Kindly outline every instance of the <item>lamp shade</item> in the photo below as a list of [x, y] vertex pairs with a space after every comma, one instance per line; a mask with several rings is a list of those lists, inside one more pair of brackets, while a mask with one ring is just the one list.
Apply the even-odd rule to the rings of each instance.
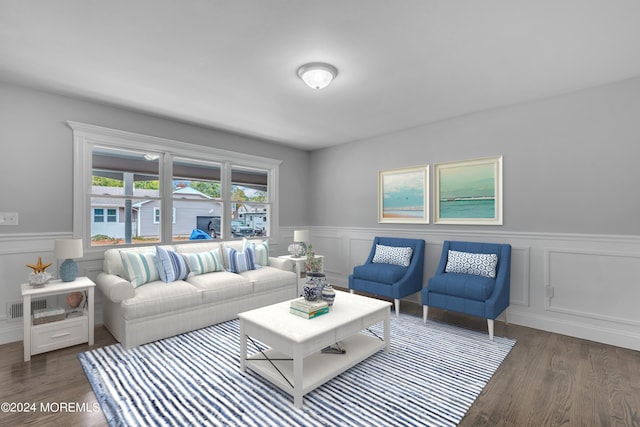
[[83, 255], [83, 248], [82, 239], [55, 239], [55, 248], [54, 250], [56, 259], [66, 259], [81, 258]]
[[293, 241], [296, 242], [303, 242], [305, 243], [309, 241], [309, 231], [307, 230], [295, 230], [294, 232], [294, 236]]

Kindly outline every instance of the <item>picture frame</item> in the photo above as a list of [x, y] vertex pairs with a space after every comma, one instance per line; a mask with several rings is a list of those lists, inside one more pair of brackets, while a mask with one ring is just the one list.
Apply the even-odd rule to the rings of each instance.
[[502, 156], [496, 156], [462, 161], [434, 164], [434, 224], [494, 225], [503, 225], [503, 177], [502, 170], [503, 160]]
[[429, 224], [429, 165], [413, 167], [379, 171], [378, 182], [378, 223], [402, 223]]

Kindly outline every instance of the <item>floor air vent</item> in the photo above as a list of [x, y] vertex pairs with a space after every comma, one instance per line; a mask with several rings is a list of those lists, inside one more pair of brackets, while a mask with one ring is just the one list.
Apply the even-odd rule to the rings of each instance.
[[[7, 303], [7, 320], [21, 319], [23, 316], [23, 301], [17, 302], [11, 302]], [[47, 308], [47, 299], [40, 299], [38, 300], [33, 300], [31, 303], [31, 310], [40, 309]]]

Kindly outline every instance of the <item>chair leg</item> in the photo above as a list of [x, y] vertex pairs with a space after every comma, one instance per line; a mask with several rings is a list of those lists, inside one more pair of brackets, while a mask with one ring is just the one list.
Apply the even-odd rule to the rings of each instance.
[[400, 304], [400, 299], [394, 299], [394, 303], [396, 315], [397, 318], [399, 316]]
[[428, 307], [427, 305], [423, 305], [423, 323], [426, 323], [428, 315]]
[[491, 341], [493, 341], [494, 333], [494, 320], [492, 319], [487, 319], [489, 336]]

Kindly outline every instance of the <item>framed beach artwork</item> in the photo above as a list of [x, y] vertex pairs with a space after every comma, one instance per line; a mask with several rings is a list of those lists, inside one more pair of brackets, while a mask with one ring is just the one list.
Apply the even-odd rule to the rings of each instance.
[[429, 166], [424, 166], [381, 171], [379, 173], [379, 184], [378, 197], [379, 201], [378, 212], [378, 223], [414, 223], [429, 224], [428, 190], [429, 186]]
[[434, 164], [434, 223], [439, 224], [494, 225], [503, 225], [502, 192], [502, 156], [463, 161], [438, 164]]

